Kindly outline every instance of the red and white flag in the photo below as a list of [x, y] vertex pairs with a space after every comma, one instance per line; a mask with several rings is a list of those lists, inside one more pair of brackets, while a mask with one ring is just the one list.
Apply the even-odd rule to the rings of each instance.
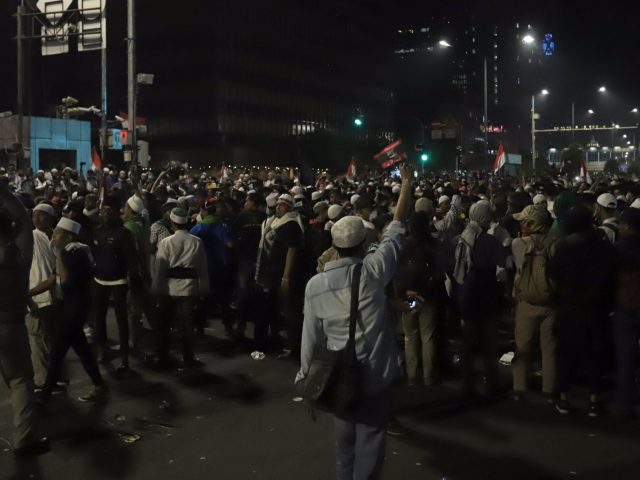
[[581, 160], [579, 170], [579, 176], [581, 180], [588, 184], [591, 184], [592, 182], [589, 172], [586, 166], [585, 160]]
[[91, 169], [94, 171], [98, 170], [102, 170], [102, 160], [99, 155], [96, 148], [94, 146], [92, 149], [91, 160], [92, 158], [92, 164]]
[[345, 176], [353, 178], [357, 175], [356, 163], [355, 159], [351, 158], [353, 159], [350, 162], [347, 170]]
[[506, 163], [506, 154], [503, 146], [500, 142], [497, 154], [493, 167], [493, 173], [496, 174]]

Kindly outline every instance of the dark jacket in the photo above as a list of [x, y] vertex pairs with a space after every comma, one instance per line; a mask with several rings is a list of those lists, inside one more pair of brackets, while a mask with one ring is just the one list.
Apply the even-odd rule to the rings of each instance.
[[92, 251], [95, 262], [95, 278], [100, 280], [109, 281], [113, 281], [125, 278], [136, 281], [140, 274], [138, 267], [139, 263], [136, 259], [136, 245], [132, 235], [123, 225], [121, 221], [111, 224], [102, 224], [95, 229], [93, 242]]

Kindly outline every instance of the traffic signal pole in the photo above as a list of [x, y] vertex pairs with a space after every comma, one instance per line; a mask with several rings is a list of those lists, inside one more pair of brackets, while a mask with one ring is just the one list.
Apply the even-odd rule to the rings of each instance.
[[129, 127], [129, 142], [132, 166], [136, 167], [138, 158], [137, 143], [136, 120], [136, 47], [135, 20], [135, 0], [128, 0], [127, 10], [128, 42], [128, 105]]

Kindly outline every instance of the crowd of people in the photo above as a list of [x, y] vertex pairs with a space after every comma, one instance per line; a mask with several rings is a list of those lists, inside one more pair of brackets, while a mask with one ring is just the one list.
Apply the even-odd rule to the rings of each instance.
[[[527, 397], [538, 344], [541, 352], [542, 391], [560, 414], [572, 412], [569, 394], [577, 383], [585, 381], [589, 394], [589, 416], [601, 415], [604, 374], [615, 370], [615, 411], [632, 418], [636, 397], [636, 363], [640, 333], [640, 184], [637, 178], [599, 175], [592, 184], [567, 177], [542, 175], [525, 179], [465, 172], [418, 175], [403, 167], [399, 176], [374, 171], [358, 177], [319, 175], [310, 186], [300, 181], [293, 171], [242, 169], [197, 173], [176, 169], [159, 172], [109, 168], [84, 174], [71, 169], [30, 172], [0, 170], [2, 199], [0, 261], [0, 367], [12, 394], [16, 429], [14, 445], [18, 452], [44, 448], [32, 427], [33, 391], [44, 404], [66, 379], [62, 365], [68, 350], [73, 347], [94, 386], [78, 399], [87, 402], [107, 401], [110, 392], [100, 372], [101, 363], [112, 361], [106, 333], [108, 308], [113, 307], [118, 331], [117, 372], [126, 375], [130, 368], [130, 355], [152, 346], [154, 363], [160, 368], [176, 364], [171, 348], [175, 336], [184, 366], [199, 367], [194, 341], [212, 318], [220, 318], [230, 340], [252, 344], [252, 350], [300, 362], [299, 383], [307, 376], [314, 349], [326, 341], [327, 348], [342, 349], [347, 339], [350, 293], [354, 264], [363, 263], [360, 297], [361, 324], [356, 333], [357, 356], [366, 369], [367, 403], [362, 415], [336, 421], [339, 478], [353, 478], [354, 472], [373, 472], [380, 468], [384, 433], [392, 414], [387, 389], [402, 376], [410, 386], [435, 385], [446, 372], [448, 339], [459, 331], [462, 385], [465, 396], [479, 395], [475, 356], [480, 351], [488, 396], [509, 390], [517, 402]], [[512, 386], [503, 385], [498, 374], [499, 326], [507, 321], [513, 330], [514, 352]], [[397, 331], [403, 335], [404, 356], [398, 354]], [[253, 323], [253, 333], [247, 337], [248, 320]]]

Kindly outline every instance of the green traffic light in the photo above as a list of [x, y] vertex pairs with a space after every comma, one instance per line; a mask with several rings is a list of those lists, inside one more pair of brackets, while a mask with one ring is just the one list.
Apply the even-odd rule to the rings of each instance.
[[360, 118], [355, 118], [354, 121], [355, 126], [359, 127], [363, 125], [363, 120]]
[[429, 157], [428, 154], [424, 153], [422, 154], [421, 154], [420, 158], [422, 162], [424, 162], [428, 161]]

